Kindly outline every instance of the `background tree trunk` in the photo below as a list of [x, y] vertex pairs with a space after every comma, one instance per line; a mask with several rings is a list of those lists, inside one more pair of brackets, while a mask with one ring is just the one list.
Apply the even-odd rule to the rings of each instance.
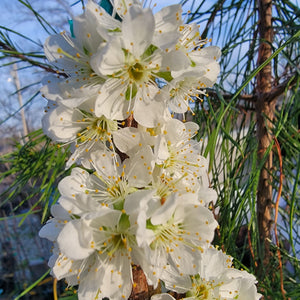
[[[267, 101], [268, 97], [266, 96], [272, 91], [272, 67], [270, 63], [260, 71], [257, 77], [257, 99], [256, 103], [257, 125], [258, 153], [258, 165], [263, 161], [263, 166], [260, 174], [257, 195], [257, 213], [261, 251], [259, 266], [267, 266], [270, 259], [270, 245], [268, 240], [271, 236], [272, 216], [272, 176], [271, 172], [273, 167], [273, 163], [272, 152], [270, 148], [272, 144], [272, 122], [274, 118], [275, 101]], [[259, 0], [258, 4], [259, 22], [258, 27], [260, 38], [260, 42], [258, 56], [258, 65], [260, 65], [268, 59], [272, 53], [271, 45], [273, 36], [272, 23], [272, 0]]]

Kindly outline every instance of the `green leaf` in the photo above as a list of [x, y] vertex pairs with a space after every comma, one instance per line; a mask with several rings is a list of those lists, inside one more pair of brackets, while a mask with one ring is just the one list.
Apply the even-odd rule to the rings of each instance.
[[154, 73], [155, 75], [166, 80], [166, 81], [170, 82], [173, 78], [171, 74], [171, 72], [167, 71], [165, 72], [160, 72]]
[[145, 51], [142, 55], [141, 58], [143, 60], [145, 60], [151, 56], [158, 48], [157, 46], [151, 44]]

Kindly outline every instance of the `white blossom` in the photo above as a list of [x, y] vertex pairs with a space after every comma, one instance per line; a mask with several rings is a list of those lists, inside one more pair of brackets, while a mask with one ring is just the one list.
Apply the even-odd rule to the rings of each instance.
[[124, 202], [126, 197], [140, 188], [148, 185], [152, 178], [153, 160], [152, 151], [148, 148], [144, 148], [138, 153], [139, 159], [132, 160], [128, 159], [121, 163], [118, 155], [106, 150], [92, 152], [90, 163], [94, 167], [95, 171], [91, 174], [81, 168], [74, 168], [69, 176], [62, 179], [58, 186], [61, 194], [60, 203], [66, 210], [78, 215], [99, 209], [106, 206], [120, 210], [123, 209]]
[[131, 262], [131, 251], [135, 244], [135, 238], [130, 232], [130, 225], [127, 221], [127, 216], [120, 211], [110, 209], [105, 207], [98, 211], [83, 214], [80, 219], [76, 218], [71, 220], [64, 225], [57, 238], [57, 245], [59, 252], [54, 255], [55, 262], [52, 271], [54, 275], [57, 279], [65, 278], [70, 285], [79, 285], [78, 294], [80, 299], [98, 299], [98, 297], [108, 297], [111, 299], [126, 299], [130, 296], [132, 285]]
[[[162, 279], [167, 289], [180, 293], [186, 293], [186, 299], [195, 300], [232, 299], [255, 300], [260, 298], [255, 286], [256, 281], [253, 275], [232, 268], [232, 258], [210, 246], [218, 224], [208, 205], [216, 200], [217, 194], [209, 185], [208, 162], [201, 154], [200, 142], [195, 140], [199, 127], [196, 123], [172, 119], [173, 113], [183, 113], [193, 109], [193, 101], [202, 99], [207, 89], [216, 82], [219, 71], [218, 59], [221, 53], [219, 47], [207, 46], [208, 40], [202, 40], [196, 24], [183, 24], [181, 4], [168, 6], [154, 14], [145, 1], [133, 0], [116, 0], [107, 2], [111, 7], [111, 15], [93, 1], [89, 0], [82, 15], [74, 18], [70, 35], [65, 32], [51, 36], [46, 40], [44, 48], [48, 61], [58, 69], [57, 76], [46, 77], [41, 92], [48, 102], [43, 120], [43, 130], [50, 138], [61, 145], [70, 145], [72, 155], [66, 164], [69, 168], [74, 162], [83, 166], [73, 168], [69, 176], [64, 177], [58, 184], [60, 195], [59, 202], [51, 207], [52, 217], [40, 231], [40, 236], [48, 239], [54, 243], [53, 254], [48, 263], [55, 278], [65, 279], [70, 286], [78, 285], [79, 300], [101, 299], [106, 297], [112, 300], [128, 299], [133, 283], [132, 265], [140, 265], [149, 285], [156, 287]], [[153, 295], [152, 300], [169, 300], [174, 298], [168, 294]], [[124, 128], [125, 119], [130, 118], [138, 123], [137, 127]]]
[[[92, 1], [88, 1], [84, 14], [74, 18], [73, 23], [73, 36], [69, 35], [65, 32], [55, 35], [50, 36], [46, 41], [44, 47], [45, 54], [49, 62], [58, 68], [60, 72], [66, 74], [68, 77], [64, 79], [63, 78], [49, 77], [45, 78], [43, 87], [41, 90], [42, 94], [49, 100], [58, 101], [69, 107], [76, 107], [87, 100], [96, 95], [100, 87], [104, 83], [105, 79], [98, 76], [94, 71], [90, 62], [91, 55], [96, 52], [101, 45], [105, 44], [105, 40], [95, 28], [95, 23], [102, 27], [105, 23], [106, 29], [117, 26], [113, 18], [106, 13], [105, 10], [97, 5]], [[108, 17], [112, 21], [104, 22]]]
[[[151, 196], [142, 198], [140, 202], [140, 207], [137, 207], [137, 226], [136, 237], [138, 245], [144, 249], [150, 265], [154, 265], [157, 269], [158, 276], [167, 265], [171, 264], [184, 274], [196, 273], [198, 267], [201, 260], [201, 255], [206, 244], [210, 243], [214, 235], [214, 230], [218, 226], [211, 212], [205, 207], [196, 205], [188, 201], [186, 202], [176, 194], [172, 194], [163, 202], [153, 202]], [[135, 204], [133, 199], [127, 199], [125, 203], [125, 209], [129, 214], [134, 213]], [[129, 198], [134, 197], [135, 193], [129, 196]]]
[[90, 159], [90, 155], [94, 150], [107, 148], [114, 150], [112, 139], [114, 132], [116, 132], [121, 123], [114, 120], [109, 120], [103, 116], [97, 117], [94, 113], [93, 105], [94, 101], [87, 101], [75, 108], [70, 108], [53, 101], [48, 101], [47, 111], [42, 120], [43, 131], [54, 141], [62, 144], [58, 146], [70, 144], [72, 155], [65, 166], [69, 167], [74, 163], [80, 163], [87, 168], [91, 168], [89, 161]]
[[109, 41], [104, 49], [100, 49], [92, 58], [92, 63], [97, 73], [100, 77], [104, 76], [108, 77], [101, 90], [101, 94], [97, 97], [95, 109], [96, 114], [103, 114], [107, 117], [117, 114], [120, 119], [124, 119], [132, 113], [136, 121], [141, 124], [148, 127], [152, 127], [156, 125], [162, 117], [165, 109], [165, 101], [155, 101], [155, 95], [160, 91], [154, 78], [159, 78], [162, 71], [161, 66], [161, 51], [158, 46], [153, 44], [153, 38], [155, 30], [155, 19], [150, 9], [143, 9], [138, 6], [132, 5], [124, 17], [120, 35], [115, 37]]
[[[189, 275], [179, 274], [173, 266], [169, 265], [164, 271], [162, 275], [166, 288], [179, 293], [186, 293], [186, 299], [195, 300], [213, 300], [218, 299], [223, 300], [228, 299], [258, 300], [261, 296], [256, 289], [256, 280], [254, 276], [248, 272], [235, 269], [232, 266], [232, 259], [233, 258], [210, 246], [204, 248], [201, 264], [197, 274]], [[169, 299], [163, 295], [152, 298], [156, 300]]]

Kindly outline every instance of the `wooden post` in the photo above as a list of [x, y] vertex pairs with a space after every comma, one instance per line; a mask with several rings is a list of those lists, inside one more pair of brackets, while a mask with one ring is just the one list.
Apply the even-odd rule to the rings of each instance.
[[29, 132], [28, 133], [28, 128], [25, 115], [25, 111], [23, 107], [23, 100], [21, 92], [21, 88], [20, 81], [18, 75], [17, 65], [15, 62], [13, 65], [13, 69], [11, 73], [13, 78], [15, 87], [16, 87], [18, 98], [20, 108], [21, 120], [22, 118], [23, 134], [22, 141], [26, 143], [27, 141], [28, 143], [28, 138], [27, 136]]

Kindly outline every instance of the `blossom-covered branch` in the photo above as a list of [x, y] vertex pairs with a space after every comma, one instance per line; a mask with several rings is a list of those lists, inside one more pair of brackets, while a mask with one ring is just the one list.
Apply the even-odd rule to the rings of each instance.
[[[45, 78], [42, 93], [49, 100], [43, 120], [43, 131], [61, 146], [71, 144], [72, 155], [67, 163], [67, 169], [76, 163], [70, 175], [61, 180], [58, 187], [61, 195], [58, 204], [52, 205], [51, 212], [53, 216], [40, 231], [40, 235], [54, 242], [53, 254], [49, 261], [53, 276], [58, 279], [65, 278], [70, 286], [78, 285], [79, 300], [84, 300], [108, 298], [112, 300], [127, 299], [137, 282], [133, 282], [132, 265], [140, 265], [149, 285], [157, 286], [162, 279], [168, 289], [189, 294], [196, 299], [247, 299], [258, 299], [254, 276], [231, 268], [231, 258], [216, 250], [211, 244], [218, 224], [208, 205], [216, 202], [217, 194], [209, 185], [207, 170], [207, 160], [201, 155], [199, 143], [193, 139], [199, 130], [195, 122], [182, 122], [173, 118], [173, 113], [192, 111], [196, 99], [202, 99], [206, 93], [205, 88], [213, 86], [219, 73], [219, 65], [217, 61], [221, 54], [218, 47], [206, 45], [208, 40], [201, 40], [197, 24], [183, 24], [181, 5], [167, 6], [155, 14], [138, 0], [117, 1], [112, 2], [112, 14], [92, 1], [88, 1], [84, 13], [73, 20], [72, 34], [63, 33], [49, 37], [45, 44], [45, 53], [51, 64], [68, 74], [68, 78], [51, 76]], [[129, 116], [137, 122], [137, 127], [124, 127]], [[213, 270], [219, 263], [223, 268]], [[154, 297], [171, 297], [165, 295]]]

